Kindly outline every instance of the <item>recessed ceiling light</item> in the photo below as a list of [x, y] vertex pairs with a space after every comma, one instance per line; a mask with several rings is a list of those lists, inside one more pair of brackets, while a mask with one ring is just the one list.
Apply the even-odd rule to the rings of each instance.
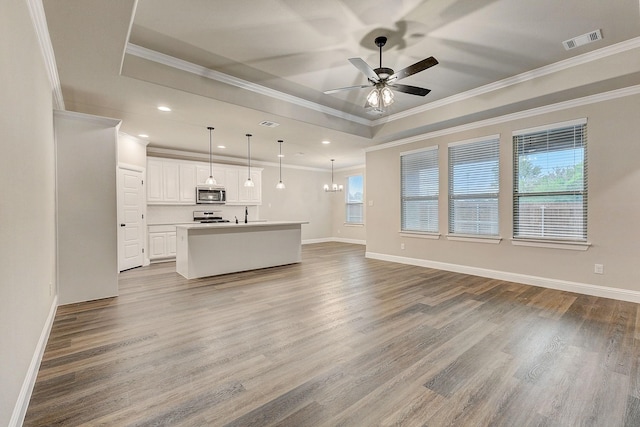
[[284, 158], [284, 154], [278, 154], [279, 159], [280, 158]]
[[322, 144], [326, 144], [325, 145], [332, 143], [331, 142], [327, 140], [323, 140], [322, 143]]
[[147, 134], [139, 134], [138, 136], [142, 138], [147, 138], [150, 136]]
[[158, 110], [165, 112], [170, 112], [171, 110], [172, 109], [166, 106], [157, 106]]
[[224, 145], [218, 145], [217, 148], [224, 149], [227, 147]]

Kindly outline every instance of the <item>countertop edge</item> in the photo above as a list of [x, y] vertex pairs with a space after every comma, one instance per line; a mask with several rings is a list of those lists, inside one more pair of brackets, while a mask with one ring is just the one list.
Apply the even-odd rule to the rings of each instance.
[[241, 222], [237, 224], [233, 222], [225, 223], [213, 223], [181, 224], [177, 224], [175, 228], [192, 229], [216, 229], [233, 228], [256, 227], [278, 226], [285, 225], [297, 225], [308, 224], [308, 221], [262, 221], [258, 222], [249, 222], [247, 223]]

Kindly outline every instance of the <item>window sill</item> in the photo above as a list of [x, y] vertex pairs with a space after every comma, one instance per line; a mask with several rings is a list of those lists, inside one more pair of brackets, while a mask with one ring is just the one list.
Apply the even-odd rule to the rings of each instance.
[[416, 238], [428, 239], [437, 240], [440, 238], [440, 234], [438, 233], [420, 232], [400, 231], [399, 233], [401, 237]]
[[447, 240], [455, 241], [472, 242], [477, 243], [498, 244], [501, 242], [502, 238], [498, 236], [489, 236], [467, 235], [447, 235]]
[[363, 227], [364, 225], [364, 223], [346, 223], [346, 221], [343, 225], [347, 227]]
[[512, 245], [517, 246], [538, 247], [543, 248], [562, 249], [566, 250], [585, 251], [591, 246], [591, 243], [585, 242], [561, 242], [552, 240], [524, 239], [512, 239], [511, 241]]

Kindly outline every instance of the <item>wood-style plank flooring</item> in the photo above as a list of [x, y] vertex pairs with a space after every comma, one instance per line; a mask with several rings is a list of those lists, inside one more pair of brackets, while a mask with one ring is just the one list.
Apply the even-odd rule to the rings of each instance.
[[364, 246], [328, 243], [304, 246], [301, 264], [188, 281], [175, 273], [175, 263], [158, 264], [121, 273], [120, 297], [59, 307], [25, 420], [24, 426], [81, 425], [130, 426], [518, 426], [640, 426], [640, 317], [635, 304], [364, 258]]

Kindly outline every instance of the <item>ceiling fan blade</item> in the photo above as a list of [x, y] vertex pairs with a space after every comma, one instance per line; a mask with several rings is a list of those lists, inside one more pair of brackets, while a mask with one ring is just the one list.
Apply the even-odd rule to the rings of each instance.
[[399, 80], [407, 77], [427, 69], [438, 64], [438, 61], [434, 57], [430, 57], [420, 61], [401, 70], [390, 76], [387, 81], [391, 82]]
[[427, 95], [430, 91], [430, 89], [422, 88], [419, 87], [400, 84], [392, 84], [388, 86], [397, 91], [414, 95], [423, 96]]
[[336, 93], [342, 91], [350, 90], [355, 89], [368, 88], [372, 86], [368, 85], [357, 85], [359, 86], [354, 86], [339, 88], [334, 89], [325, 91], [322, 93], [327, 94], [331, 94]]
[[350, 58], [349, 61], [359, 70], [371, 81], [375, 83], [379, 82], [379, 76], [375, 73], [374, 69], [369, 66], [363, 59], [359, 58]]

